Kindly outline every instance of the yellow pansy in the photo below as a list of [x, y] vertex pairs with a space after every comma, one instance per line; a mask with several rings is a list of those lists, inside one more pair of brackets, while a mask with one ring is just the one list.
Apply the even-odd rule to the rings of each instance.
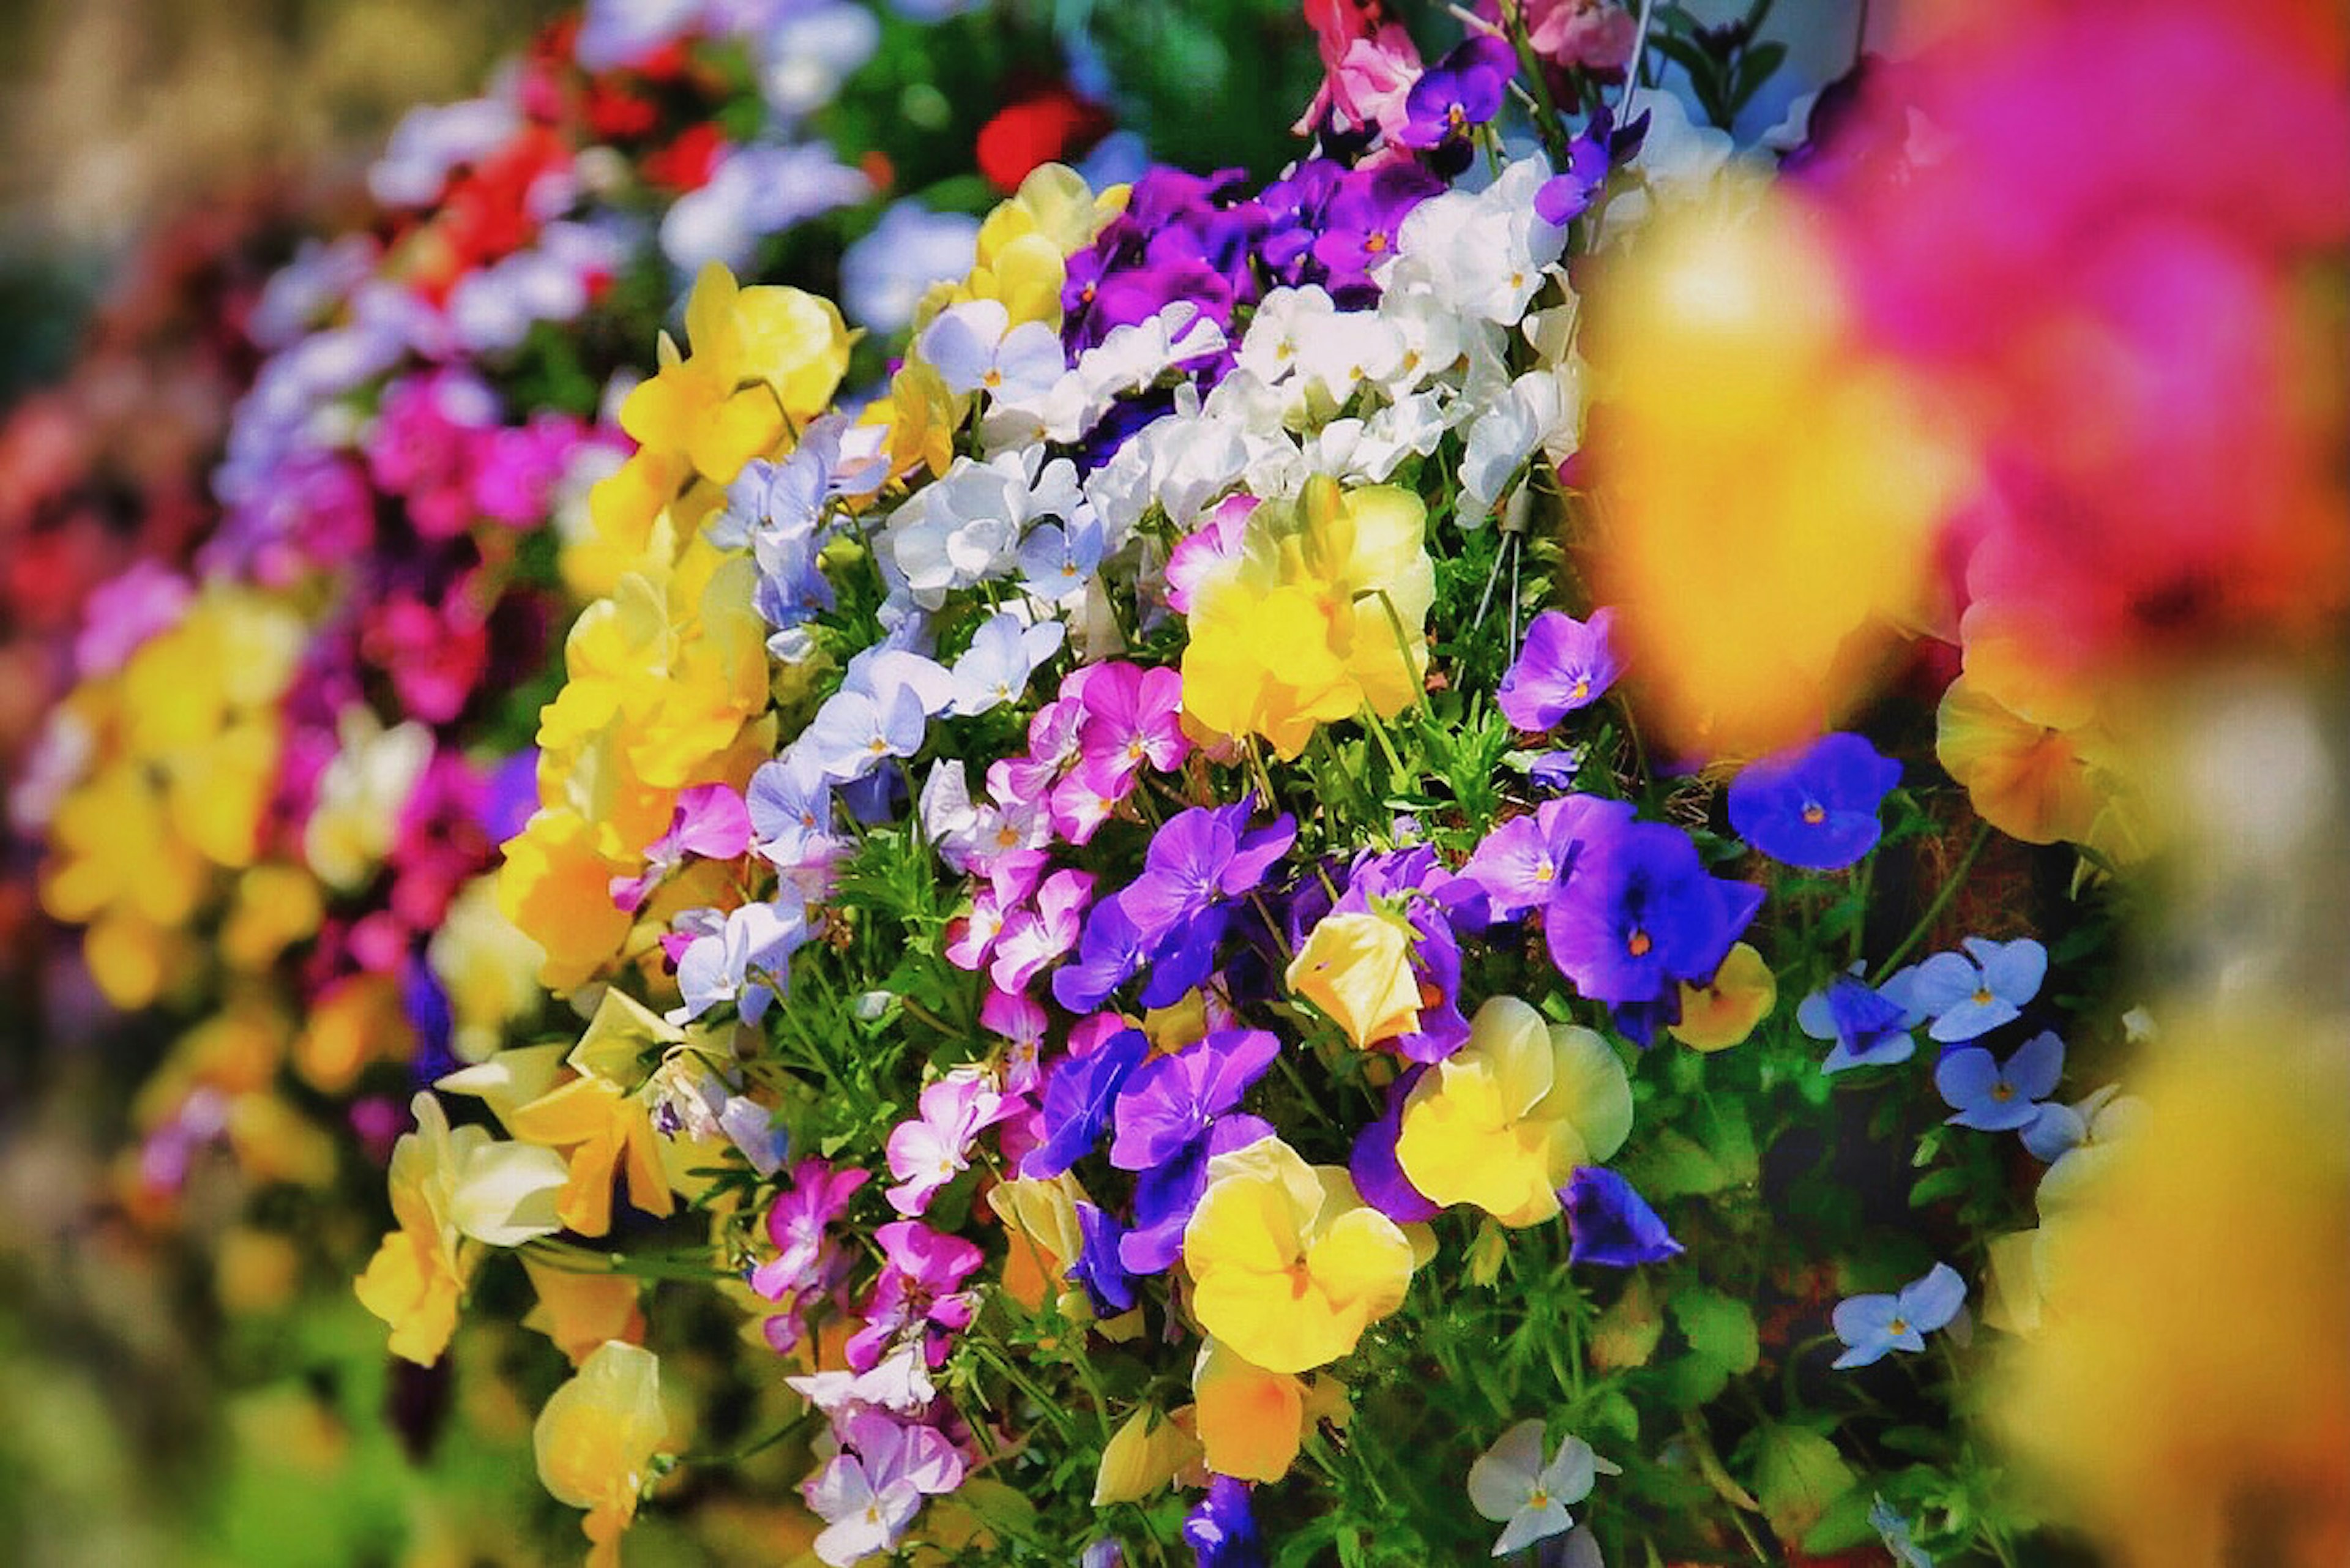
[[683, 358], [664, 333], [659, 347], [660, 371], [629, 393], [619, 415], [624, 431], [647, 449], [684, 452], [703, 477], [721, 486], [733, 480], [748, 459], [776, 445], [790, 424], [805, 423], [824, 410], [845, 372], [853, 338], [833, 303], [795, 288], [770, 285], [742, 289], [723, 265], [712, 262], [701, 272], [687, 306], [686, 327], [691, 356]]
[[1621, 1063], [1604, 1040], [1586, 1028], [1547, 1023], [1534, 1008], [1517, 999], [1502, 995], [1488, 1000], [1473, 1016], [1469, 1041], [1421, 1079], [1406, 1100], [1397, 1149], [1398, 1160], [1413, 1185], [1436, 1203], [1473, 1203], [1507, 1226], [1527, 1226], [1550, 1218], [1561, 1210], [1557, 1192], [1576, 1167], [1602, 1162], [1621, 1147], [1632, 1124], [1632, 1095]]
[[2100, 741], [2090, 723], [2079, 721], [2064, 728], [2022, 717], [1962, 674], [1947, 688], [1937, 712], [1937, 759], [1967, 791], [1977, 815], [2004, 834], [2030, 844], [2088, 840], [2106, 796], [2092, 763]]
[[244, 971], [259, 971], [273, 964], [287, 948], [316, 934], [324, 917], [323, 896], [316, 877], [301, 867], [281, 863], [263, 863], [245, 871], [238, 878], [217, 941], [225, 961]]
[[434, 754], [432, 730], [413, 719], [387, 730], [364, 705], [351, 704], [338, 716], [338, 753], [319, 774], [315, 803], [303, 834], [303, 857], [327, 886], [345, 892], [356, 890], [372, 875], [394, 843], [401, 811]]
[[1295, 504], [1268, 503], [1249, 514], [1240, 552], [1196, 587], [1182, 671], [1185, 713], [1195, 724], [1218, 736], [1263, 735], [1284, 758], [1300, 753], [1318, 725], [1367, 709], [1388, 717], [1418, 699], [1426, 672], [1425, 623], [1434, 595], [1433, 567], [1424, 544], [1425, 508], [1416, 494], [1390, 485], [1342, 491], [1335, 481], [1316, 475]]
[[669, 1420], [661, 1400], [658, 1356], [641, 1347], [614, 1339], [597, 1347], [580, 1363], [578, 1371], [549, 1397], [534, 1428], [534, 1451], [541, 1483], [560, 1503], [588, 1511], [582, 1527], [592, 1544], [586, 1562], [593, 1568], [612, 1568], [619, 1563], [619, 1542], [652, 1477], [653, 1461], [668, 1444]]
[[1375, 913], [1335, 913], [1318, 922], [1288, 967], [1285, 978], [1291, 991], [1306, 998], [1340, 1025], [1357, 1046], [1362, 1047], [1419, 1030], [1421, 993], [1409, 961], [1410, 937], [1400, 919]]
[[1295, 1461], [1306, 1428], [1306, 1384], [1295, 1375], [1272, 1372], [1250, 1363], [1220, 1342], [1211, 1338], [1202, 1348], [1194, 1369], [1193, 1385], [1199, 1440], [1208, 1470], [1243, 1480], [1270, 1483], [1283, 1480]]
[[1709, 1054], [1742, 1044], [1775, 1005], [1777, 993], [1774, 974], [1757, 950], [1743, 941], [1732, 946], [1713, 977], [1704, 986], [1680, 982], [1680, 1020], [1668, 1031], [1684, 1044]]
[[587, 981], [617, 949], [631, 926], [630, 917], [613, 904], [609, 890], [611, 878], [622, 873], [597, 852], [595, 829], [577, 811], [562, 807], [535, 812], [520, 836], [503, 846], [504, 862], [497, 874], [496, 890], [499, 911], [544, 951], [539, 981], [559, 995]]
[[1206, 1190], [1186, 1230], [1182, 1256], [1194, 1282], [1192, 1308], [1201, 1328], [1246, 1360], [1269, 1371], [1297, 1373], [1327, 1364], [1350, 1352], [1366, 1327], [1394, 1312], [1404, 1299], [1414, 1264], [1412, 1245], [1394, 1221], [1363, 1202], [1345, 1169], [1309, 1166], [1280, 1138], [1268, 1137], [1241, 1149], [1211, 1157]]

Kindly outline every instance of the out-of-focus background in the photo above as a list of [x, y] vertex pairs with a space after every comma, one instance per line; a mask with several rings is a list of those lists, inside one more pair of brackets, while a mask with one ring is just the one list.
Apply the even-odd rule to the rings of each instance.
[[[89, 587], [138, 554], [183, 555], [203, 518], [202, 490], [252, 349], [227, 327], [303, 235], [361, 208], [364, 170], [410, 106], [466, 96], [555, 9], [542, 0], [11, 0], [0, 8], [0, 750], [11, 775], [52, 689], [47, 660]], [[216, 1293], [192, 1293], [190, 1261], [88, 1210], [106, 1181], [93, 1133], [126, 1121], [134, 1064], [152, 1062], [157, 1044], [103, 1019], [29, 905], [30, 877], [10, 875], [0, 906], [0, 1561], [26, 1568], [146, 1568], [146, 1564], [376, 1561], [406, 1522], [395, 1464], [371, 1500], [324, 1481], [369, 1473], [351, 1451], [394, 1442], [380, 1422], [341, 1424], [328, 1412], [380, 1408], [386, 1386], [268, 1390], [224, 1400], [212, 1379], [240, 1353], [222, 1345]], [[307, 1324], [321, 1366], [380, 1366], [355, 1301], [351, 1319]], [[268, 1293], [286, 1260], [265, 1245], [231, 1247], [243, 1289]]]

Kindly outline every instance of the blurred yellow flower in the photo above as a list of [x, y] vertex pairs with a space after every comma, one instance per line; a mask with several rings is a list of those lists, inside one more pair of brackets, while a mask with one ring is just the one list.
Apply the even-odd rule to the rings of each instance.
[[669, 1420], [661, 1402], [659, 1361], [654, 1353], [619, 1340], [598, 1346], [581, 1362], [577, 1373], [552, 1394], [533, 1428], [534, 1449], [540, 1481], [559, 1502], [588, 1511], [581, 1528], [593, 1544], [586, 1559], [590, 1568], [615, 1568], [619, 1562], [619, 1539], [629, 1524], [652, 1473], [653, 1461], [668, 1443]]

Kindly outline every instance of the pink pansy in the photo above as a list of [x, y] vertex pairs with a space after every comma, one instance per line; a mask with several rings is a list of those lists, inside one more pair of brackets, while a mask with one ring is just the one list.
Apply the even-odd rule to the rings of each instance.
[[1024, 993], [993, 988], [981, 1006], [980, 1020], [982, 1026], [1007, 1041], [1002, 1070], [1006, 1092], [1016, 1095], [1033, 1094], [1042, 1083], [1038, 1064], [1048, 1019], [1043, 1006]]
[[690, 857], [723, 860], [734, 858], [747, 852], [753, 838], [752, 821], [742, 796], [723, 783], [691, 786], [681, 792], [667, 830], [643, 851], [649, 863], [641, 876], [611, 879], [610, 893], [617, 907], [632, 912], [640, 907], [652, 888]]
[[993, 885], [985, 885], [976, 892], [970, 915], [954, 917], [948, 924], [945, 956], [954, 966], [968, 971], [977, 971], [985, 965], [1006, 922], [1006, 911]]
[[1306, 0], [1305, 14], [1315, 32], [1326, 78], [1294, 130], [1309, 135], [1328, 116], [1335, 116], [1343, 129], [1378, 128], [1391, 136], [1406, 120], [1404, 100], [1421, 72], [1421, 60], [1408, 31], [1391, 20], [1373, 27], [1370, 11], [1347, 0]]
[[1134, 788], [1136, 776], [1107, 764], [1082, 764], [1054, 786], [1048, 801], [1055, 831], [1068, 844], [1085, 846]]
[[551, 410], [535, 413], [525, 426], [503, 428], [492, 432], [483, 447], [484, 460], [473, 478], [473, 503], [484, 515], [515, 526], [529, 526], [543, 521], [549, 515], [551, 496], [581, 447], [594, 441], [611, 445], [613, 438], [593, 431], [576, 417]]
[[920, 1096], [918, 1115], [899, 1124], [887, 1137], [886, 1152], [889, 1168], [900, 1183], [885, 1193], [889, 1202], [902, 1215], [921, 1215], [937, 1191], [968, 1168], [971, 1147], [981, 1131], [1013, 1112], [990, 1079], [978, 1073], [957, 1072], [928, 1085]]
[[190, 581], [159, 561], [140, 559], [115, 577], [94, 587], [84, 605], [83, 628], [73, 645], [75, 670], [84, 680], [120, 668], [148, 639], [177, 624], [195, 596]]
[[1095, 878], [1088, 873], [1064, 869], [1045, 878], [1038, 888], [1034, 908], [1021, 908], [1007, 917], [998, 940], [990, 978], [1003, 991], [1021, 991], [1040, 970], [1072, 949], [1077, 939], [1081, 914], [1090, 900]]
[[1085, 689], [1086, 722], [1081, 736], [1081, 753], [1087, 765], [1107, 765], [1128, 775], [1139, 773], [1145, 763], [1162, 774], [1179, 768], [1191, 749], [1179, 726], [1182, 698], [1180, 672], [1171, 668], [1147, 669], [1118, 661], [1101, 666]]
[[972, 1242], [934, 1231], [920, 1220], [905, 1220], [880, 1226], [873, 1235], [884, 1252], [885, 1267], [865, 1310], [865, 1325], [846, 1343], [845, 1355], [851, 1370], [868, 1371], [879, 1363], [886, 1349], [902, 1339], [920, 1343], [926, 1364], [934, 1369], [945, 1364], [948, 1336], [968, 1326], [977, 1307], [973, 1295], [960, 1289], [964, 1279], [980, 1266], [983, 1254]]
[[814, 1543], [819, 1561], [841, 1568], [894, 1548], [920, 1509], [923, 1497], [951, 1492], [962, 1482], [965, 1463], [951, 1443], [933, 1426], [900, 1422], [882, 1413], [868, 1410], [853, 1416], [839, 1435], [845, 1446], [806, 1486], [805, 1494], [811, 1510], [827, 1523]]
[[792, 1350], [806, 1334], [806, 1310], [837, 1284], [846, 1271], [847, 1258], [828, 1241], [827, 1227], [841, 1217], [854, 1193], [868, 1179], [869, 1172], [858, 1168], [834, 1168], [822, 1159], [809, 1158], [794, 1166], [790, 1186], [778, 1193], [766, 1216], [765, 1231], [779, 1254], [752, 1269], [748, 1282], [759, 1294], [782, 1304], [785, 1311], [766, 1320], [764, 1326], [769, 1344], [781, 1354]]

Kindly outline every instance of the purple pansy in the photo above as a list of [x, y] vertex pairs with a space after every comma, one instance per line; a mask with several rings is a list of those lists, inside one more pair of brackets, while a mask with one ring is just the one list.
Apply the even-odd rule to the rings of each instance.
[[1516, 729], [1527, 732], [1548, 731], [1568, 713], [1597, 701], [1620, 675], [1622, 666], [1612, 641], [1613, 612], [1603, 607], [1586, 623], [1556, 610], [1543, 612], [1529, 627], [1523, 650], [1496, 690], [1496, 703]]
[[1583, 996], [1618, 1006], [1677, 1001], [1679, 982], [1702, 983], [1710, 980], [1762, 902], [1761, 887], [1713, 877], [1706, 872], [1688, 836], [1669, 825], [1635, 822], [1593, 844], [1544, 909], [1545, 936], [1554, 962]]
[[1208, 1491], [1183, 1521], [1182, 1538], [1195, 1552], [1195, 1568], [1264, 1568], [1267, 1559], [1253, 1519], [1249, 1485], [1232, 1477], [1211, 1476]]
[[1174, 1054], [1156, 1058], [1134, 1073], [1118, 1096], [1114, 1109], [1116, 1135], [1108, 1156], [1112, 1166], [1139, 1172], [1162, 1164], [1204, 1137], [1215, 1118], [1237, 1106], [1244, 1092], [1269, 1070], [1280, 1048], [1276, 1037], [1263, 1030], [1217, 1030]]
[[1507, 83], [1515, 71], [1518, 60], [1508, 38], [1493, 34], [1477, 34], [1464, 40], [1422, 74], [1406, 97], [1406, 121], [1395, 139], [1404, 146], [1439, 152], [1435, 161], [1440, 169], [1465, 167], [1471, 128], [1491, 122], [1501, 109]]
[[1422, 1194], [1403, 1172], [1396, 1153], [1405, 1099], [1429, 1068], [1415, 1064], [1389, 1085], [1382, 1115], [1360, 1131], [1351, 1150], [1348, 1171], [1365, 1200], [1399, 1224], [1429, 1221], [1441, 1212], [1443, 1207]]
[[1040, 1113], [1043, 1127], [1042, 1140], [1024, 1159], [1020, 1174], [1030, 1179], [1047, 1179], [1059, 1175], [1094, 1147], [1108, 1120], [1115, 1099], [1127, 1080], [1150, 1052], [1147, 1037], [1138, 1029], [1121, 1029], [1085, 1055], [1068, 1055], [1056, 1064], [1047, 1080]]
[[1534, 815], [1513, 818], [1486, 836], [1459, 874], [1484, 892], [1490, 915], [1495, 920], [1515, 919], [1547, 905], [1570, 880], [1589, 847], [1630, 826], [1634, 819], [1633, 808], [1626, 803], [1586, 794], [1571, 794], [1542, 804]]
[[1231, 1152], [1274, 1135], [1272, 1124], [1250, 1114], [1225, 1114], [1215, 1118], [1205, 1137], [1185, 1146], [1172, 1158], [1139, 1174], [1134, 1199], [1135, 1223], [1119, 1242], [1123, 1265], [1135, 1275], [1154, 1273], [1170, 1267], [1180, 1254], [1184, 1231], [1205, 1190], [1208, 1161], [1215, 1155]]

